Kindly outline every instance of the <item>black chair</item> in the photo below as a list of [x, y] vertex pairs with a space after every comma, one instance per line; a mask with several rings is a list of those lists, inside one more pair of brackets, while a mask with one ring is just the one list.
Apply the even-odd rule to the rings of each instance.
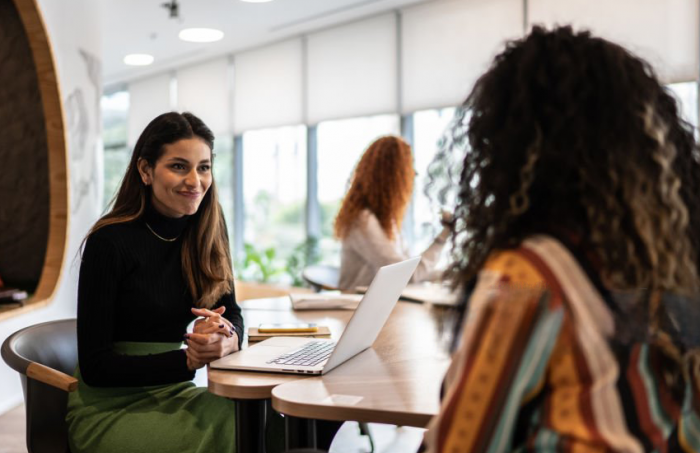
[[24, 394], [26, 409], [26, 422], [27, 448], [29, 453], [69, 453], [66, 419], [68, 393], [77, 389], [78, 381], [72, 376], [77, 365], [77, 340], [75, 319], [48, 322], [24, 328], [16, 332], [6, 339], [1, 348], [2, 357], [9, 366], [20, 373]]
[[318, 292], [322, 290], [339, 290], [339, 275], [340, 271], [338, 267], [326, 265], [312, 265], [304, 268], [302, 272], [302, 277], [306, 282], [310, 284], [313, 289]]

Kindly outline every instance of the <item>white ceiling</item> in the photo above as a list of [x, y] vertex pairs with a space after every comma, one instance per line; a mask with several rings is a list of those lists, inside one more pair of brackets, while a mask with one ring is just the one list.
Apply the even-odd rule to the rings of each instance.
[[[160, 5], [169, 0], [106, 0], [103, 9], [103, 75], [106, 88], [156, 73], [272, 42], [417, 3], [421, 3], [434, 0], [277, 0], [267, 3], [248, 3], [237, 0], [179, 0], [179, 19], [171, 19], [167, 10]], [[205, 27], [218, 28], [225, 33], [224, 40], [215, 43], [205, 44], [188, 43], [179, 40], [178, 33], [182, 28]], [[154, 63], [147, 67], [130, 67], [123, 64], [123, 56], [131, 53], [148, 53], [155, 57]]]

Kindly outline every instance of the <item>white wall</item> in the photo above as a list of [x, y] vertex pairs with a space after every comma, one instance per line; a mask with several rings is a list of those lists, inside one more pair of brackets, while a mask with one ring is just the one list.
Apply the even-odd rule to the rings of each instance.
[[[100, 135], [101, 125], [99, 104], [102, 89], [101, 76], [101, 29], [99, 21], [101, 16], [102, 0], [38, 0], [53, 49], [64, 108], [68, 141], [68, 155], [70, 182], [69, 195], [70, 214], [68, 247], [63, 272], [55, 298], [49, 306], [0, 322], [0, 344], [13, 332], [26, 326], [51, 320], [76, 316], [77, 265], [76, 254], [81, 241], [89, 228], [99, 215], [99, 195], [102, 191], [102, 165]], [[19, 375], [0, 361], [0, 414], [22, 402], [22, 391]]]

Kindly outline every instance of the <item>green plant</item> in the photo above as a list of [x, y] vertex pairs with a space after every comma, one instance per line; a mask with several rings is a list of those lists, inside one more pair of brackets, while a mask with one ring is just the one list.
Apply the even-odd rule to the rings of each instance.
[[303, 286], [304, 282], [301, 275], [303, 270], [306, 266], [312, 265], [318, 263], [320, 259], [319, 239], [315, 237], [308, 237], [305, 241], [297, 245], [287, 259], [286, 263], [285, 272], [291, 277], [293, 286]]
[[286, 270], [279, 266], [276, 259], [276, 251], [273, 246], [262, 250], [256, 249], [251, 243], [244, 243], [244, 256], [242, 261], [238, 267], [239, 271], [238, 277], [244, 280], [252, 280], [267, 283], [271, 281], [274, 277], [282, 273]]

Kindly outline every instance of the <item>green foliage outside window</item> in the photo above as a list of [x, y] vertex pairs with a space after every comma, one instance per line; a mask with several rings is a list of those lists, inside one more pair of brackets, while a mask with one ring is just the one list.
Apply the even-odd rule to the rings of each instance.
[[287, 259], [285, 270], [287, 274], [291, 277], [293, 286], [304, 286], [305, 284], [301, 276], [304, 268], [311, 265], [319, 263], [321, 258], [318, 239], [314, 237], [310, 237], [295, 247]]
[[246, 281], [255, 281], [265, 283], [275, 282], [275, 278], [284, 272], [284, 268], [279, 265], [276, 255], [276, 251], [274, 247], [262, 249], [258, 249], [250, 243], [244, 243], [244, 254], [243, 258], [236, 267], [237, 273], [237, 278]]
[[293, 286], [305, 286], [301, 274], [305, 267], [320, 262], [320, 256], [318, 239], [311, 237], [294, 247], [292, 251], [285, 260], [278, 258], [276, 249], [272, 247], [259, 249], [249, 243], [244, 243], [244, 257], [236, 264], [236, 278], [245, 281], [255, 281], [263, 283], [279, 283], [285, 281]]

